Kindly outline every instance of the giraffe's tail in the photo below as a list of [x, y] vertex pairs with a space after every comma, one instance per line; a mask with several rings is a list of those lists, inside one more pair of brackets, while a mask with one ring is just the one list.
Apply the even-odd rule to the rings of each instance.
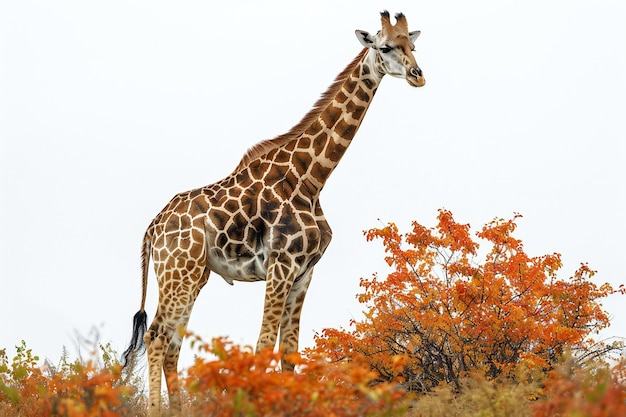
[[122, 366], [126, 366], [135, 352], [142, 353], [145, 349], [144, 335], [147, 330], [147, 315], [145, 311], [145, 306], [147, 287], [147, 282], [151, 248], [152, 246], [152, 237], [151, 230], [151, 226], [146, 232], [143, 240], [141, 257], [142, 263], [142, 294], [140, 310], [133, 316], [133, 327], [131, 340], [129, 345], [122, 355]]

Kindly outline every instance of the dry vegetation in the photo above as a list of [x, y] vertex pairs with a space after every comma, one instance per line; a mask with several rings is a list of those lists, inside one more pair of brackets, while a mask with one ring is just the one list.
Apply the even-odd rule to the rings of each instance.
[[[450, 212], [441, 210], [436, 228], [427, 228], [415, 222], [411, 231], [402, 235], [394, 224], [366, 232], [367, 239], [382, 241], [392, 273], [385, 279], [374, 278], [362, 280], [363, 293], [358, 296], [367, 311], [363, 320], [352, 322], [349, 329], [325, 329], [318, 335], [315, 346], [288, 358], [299, 370], [295, 373], [279, 372], [280, 354], [269, 350], [255, 355], [251, 348], [238, 346], [219, 338], [207, 343], [192, 335], [187, 336], [199, 356], [194, 365], [184, 371], [184, 411], [189, 416], [403, 416], [407, 417], [502, 416], [528, 417], [577, 416], [609, 417], [626, 415], [626, 362], [621, 355], [622, 343], [598, 343], [590, 337], [610, 323], [600, 301], [611, 294], [624, 294], [624, 286], [616, 290], [607, 284], [597, 285], [591, 282], [595, 272], [583, 263], [571, 278], [559, 278], [561, 263], [559, 254], [530, 257], [524, 252], [522, 242], [513, 237], [518, 216], [509, 220], [495, 219], [475, 235], [488, 246], [484, 260], [478, 262], [478, 241], [469, 235], [469, 226], [457, 223]], [[69, 360], [65, 354], [57, 364], [42, 363], [23, 341], [13, 359], [0, 349], [0, 416], [13, 417], [46, 416], [145, 416], [144, 383], [137, 376], [135, 361], [121, 369], [115, 352], [107, 345], [96, 344], [89, 359]]]

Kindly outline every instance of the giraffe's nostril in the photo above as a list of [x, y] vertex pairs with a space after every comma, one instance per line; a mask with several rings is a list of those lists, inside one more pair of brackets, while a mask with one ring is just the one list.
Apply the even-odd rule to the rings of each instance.
[[420, 77], [422, 76], [422, 72], [421, 69], [417, 68], [418, 67], [414, 67], [410, 69], [410, 71], [411, 75], [416, 77]]

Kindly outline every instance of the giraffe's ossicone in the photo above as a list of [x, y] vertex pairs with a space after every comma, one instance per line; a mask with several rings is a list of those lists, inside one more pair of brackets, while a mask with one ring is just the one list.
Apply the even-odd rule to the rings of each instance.
[[[397, 13], [394, 26], [387, 11], [381, 13], [382, 28], [375, 36], [357, 29], [356, 34], [364, 48], [340, 74], [305, 117], [288, 132], [273, 139], [261, 142], [250, 149], [233, 172], [217, 183], [176, 195], [152, 221], [145, 234], [142, 253], [143, 274], [141, 307], [134, 320], [132, 342], [124, 354], [124, 361], [145, 343], [148, 355], [150, 415], [160, 415], [161, 371], [165, 373], [171, 412], [180, 413], [177, 365], [181, 344], [181, 329], [186, 328], [196, 297], [213, 271], [230, 283], [234, 281], [266, 281], [263, 317], [256, 350], [275, 346], [278, 338], [280, 348], [286, 353], [297, 351], [301, 310], [314, 267], [330, 242], [332, 233], [319, 204], [320, 192], [357, 132], [382, 78], [386, 74], [405, 79], [413, 87], [423, 86], [425, 81], [412, 53], [419, 31], [409, 32], [405, 16]], [[152, 255], [159, 288], [158, 308], [151, 324], [148, 328], [145, 305], [149, 260]], [[283, 362], [283, 369], [292, 369], [291, 364]]]

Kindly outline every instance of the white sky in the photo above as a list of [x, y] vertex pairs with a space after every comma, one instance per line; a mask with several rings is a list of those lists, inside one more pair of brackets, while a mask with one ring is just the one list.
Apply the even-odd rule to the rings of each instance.
[[[311, 346], [315, 330], [346, 325], [363, 310], [356, 300], [359, 278], [386, 272], [381, 243], [366, 243], [361, 231], [391, 220], [407, 231], [412, 219], [433, 227], [438, 207], [452, 210], [458, 222], [471, 223], [474, 232], [495, 217], [510, 218], [515, 211], [523, 214], [517, 234], [532, 257], [559, 251], [564, 257], [563, 279], [585, 261], [598, 271], [596, 282], [624, 283], [626, 192], [626, 4], [623, 0], [555, 1], [318, 1], [311, 2], [9, 1], [0, 2], [0, 219], [0, 348], [14, 346], [24, 339], [36, 354], [57, 361], [63, 345], [74, 347], [75, 331], [85, 334], [95, 325], [120, 353], [129, 341], [132, 316], [140, 305], [140, 243], [147, 224], [175, 193], [217, 181], [231, 172], [248, 146], [286, 131], [301, 118], [334, 78], [361, 49], [353, 30], [378, 31], [380, 10], [406, 13], [411, 30], [422, 29], [415, 54], [428, 82], [423, 89], [413, 89], [403, 80], [385, 78], [357, 137], [322, 193], [322, 205], [334, 231], [334, 240], [319, 263], [303, 310], [301, 346]], [[255, 344], [260, 324], [263, 283], [227, 285], [219, 276], [213, 275], [196, 304], [189, 328], [205, 338], [227, 334], [237, 343]], [[624, 298], [613, 297], [605, 302], [614, 324], [603, 336], [626, 336]], [[151, 317], [156, 307], [156, 280], [150, 276], [148, 312]], [[185, 343], [182, 364], [189, 364], [193, 350]]]

